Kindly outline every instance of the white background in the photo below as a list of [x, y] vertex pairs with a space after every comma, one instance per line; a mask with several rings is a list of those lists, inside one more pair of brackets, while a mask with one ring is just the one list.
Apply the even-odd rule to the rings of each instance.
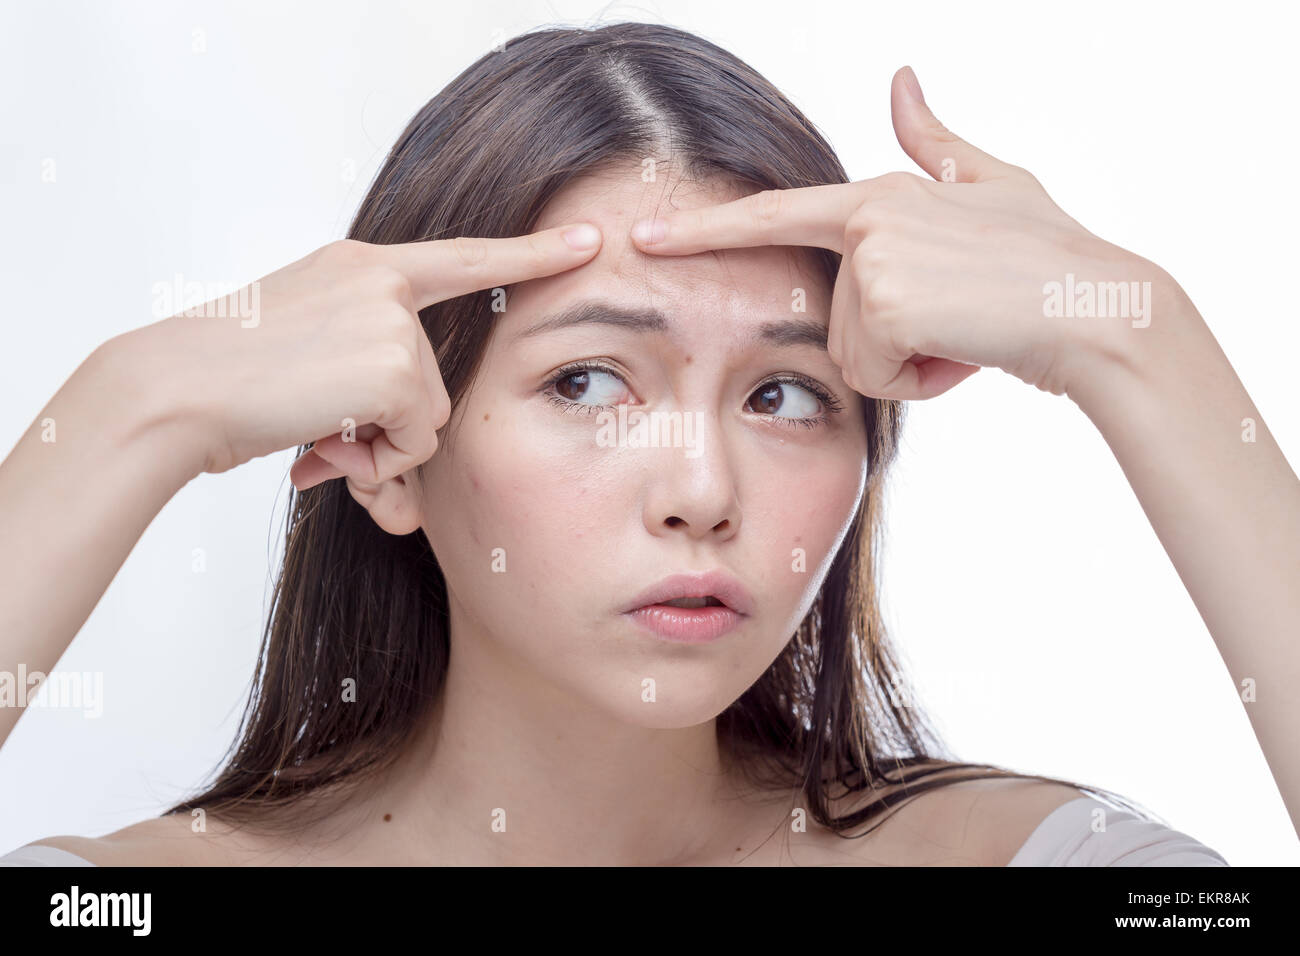
[[[1294, 14], [1282, 5], [866, 3], [382, 3], [6, 3], [0, 13], [0, 276], [5, 294], [0, 385], [0, 447], [6, 453], [77, 364], [107, 337], [151, 321], [153, 284], [175, 276], [245, 284], [342, 235], [379, 162], [412, 113], [494, 43], [540, 25], [620, 20], [663, 21], [698, 33], [749, 61], [823, 129], [854, 179], [914, 167], [895, 142], [889, 118], [889, 77], [910, 62], [939, 118], [970, 142], [1036, 173], [1056, 201], [1096, 234], [1160, 263], [1190, 292], [1293, 464], [1300, 455], [1300, 392], [1294, 374], [1298, 313], [1293, 295], [1300, 193]], [[1229, 673], [1105, 443], [1073, 404], [986, 369], [942, 398], [911, 406], [903, 455], [892, 486], [885, 596], [888, 620], [940, 726], [960, 756], [1109, 787], [1141, 802], [1239, 865], [1300, 863], [1300, 848]], [[231, 743], [250, 679], [278, 549], [290, 451], [190, 483], [155, 519], [64, 658], [60, 670], [105, 672], [104, 716], [32, 707], [0, 752], [0, 853], [48, 834], [99, 835], [154, 814], [204, 779]], [[192, 573], [193, 548], [205, 549], [207, 573]], [[42, 183], [43, 161], [54, 159], [57, 181]]]

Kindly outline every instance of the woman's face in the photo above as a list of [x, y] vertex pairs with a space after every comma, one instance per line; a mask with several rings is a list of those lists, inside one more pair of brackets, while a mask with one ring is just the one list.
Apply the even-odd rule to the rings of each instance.
[[[863, 495], [868, 449], [861, 397], [846, 385], [825, 349], [830, 293], [805, 251], [773, 246], [654, 258], [635, 249], [627, 235], [633, 222], [659, 208], [695, 208], [741, 196], [723, 186], [664, 179], [644, 184], [639, 163], [623, 173], [601, 173], [574, 182], [551, 201], [536, 228], [587, 220], [602, 229], [603, 246], [593, 260], [577, 269], [517, 285], [495, 323], [480, 372], [453, 414], [441, 445], [425, 469], [422, 524], [444, 573], [451, 603], [453, 657], [467, 640], [534, 686], [539, 681], [631, 724], [659, 729], [692, 726], [716, 717], [762, 675], [786, 645], [810, 606]], [[623, 611], [644, 591], [670, 574], [718, 570], [735, 578], [749, 595], [751, 606], [730, 631], [706, 643], [679, 643], [657, 636]], [[615, 309], [640, 313], [642, 321], [588, 321], [536, 331], [534, 327], [583, 303], [600, 303], [588, 312], [608, 319]], [[620, 403], [628, 414], [621, 432], [617, 421]], [[643, 321], [650, 309], [663, 321]]]

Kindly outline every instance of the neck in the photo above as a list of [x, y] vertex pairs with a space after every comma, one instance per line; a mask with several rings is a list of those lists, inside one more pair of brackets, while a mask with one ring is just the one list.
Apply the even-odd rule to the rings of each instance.
[[[373, 806], [372, 819], [392, 818], [376, 827], [386, 845], [416, 863], [518, 865], [671, 865], [726, 856], [751, 832], [756, 811], [739, 801], [737, 781], [717, 743], [715, 720], [684, 728], [660, 729], [628, 724], [523, 667], [487, 635], [466, 624], [452, 601], [452, 648], [446, 680], [433, 714], [393, 768]], [[779, 821], [780, 810], [762, 817]]]

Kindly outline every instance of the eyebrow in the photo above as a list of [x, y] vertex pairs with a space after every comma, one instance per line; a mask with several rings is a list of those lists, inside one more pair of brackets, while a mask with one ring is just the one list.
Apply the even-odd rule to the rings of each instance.
[[[522, 339], [574, 326], [594, 324], [606, 325], [641, 334], [666, 332], [672, 327], [665, 313], [653, 308], [628, 308], [601, 300], [582, 300], [516, 334], [512, 340], [512, 344]], [[756, 341], [779, 347], [811, 346], [826, 352], [828, 328], [808, 319], [780, 319], [762, 322], [744, 340], [750, 342]]]

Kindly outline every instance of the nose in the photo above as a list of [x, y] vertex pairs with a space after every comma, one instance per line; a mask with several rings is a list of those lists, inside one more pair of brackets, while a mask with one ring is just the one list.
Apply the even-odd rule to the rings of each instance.
[[657, 458], [645, 500], [644, 525], [655, 536], [686, 535], [694, 539], [728, 540], [739, 531], [741, 514], [733, 455], [724, 436], [709, 416], [699, 414], [693, 448], [670, 447], [656, 449]]

